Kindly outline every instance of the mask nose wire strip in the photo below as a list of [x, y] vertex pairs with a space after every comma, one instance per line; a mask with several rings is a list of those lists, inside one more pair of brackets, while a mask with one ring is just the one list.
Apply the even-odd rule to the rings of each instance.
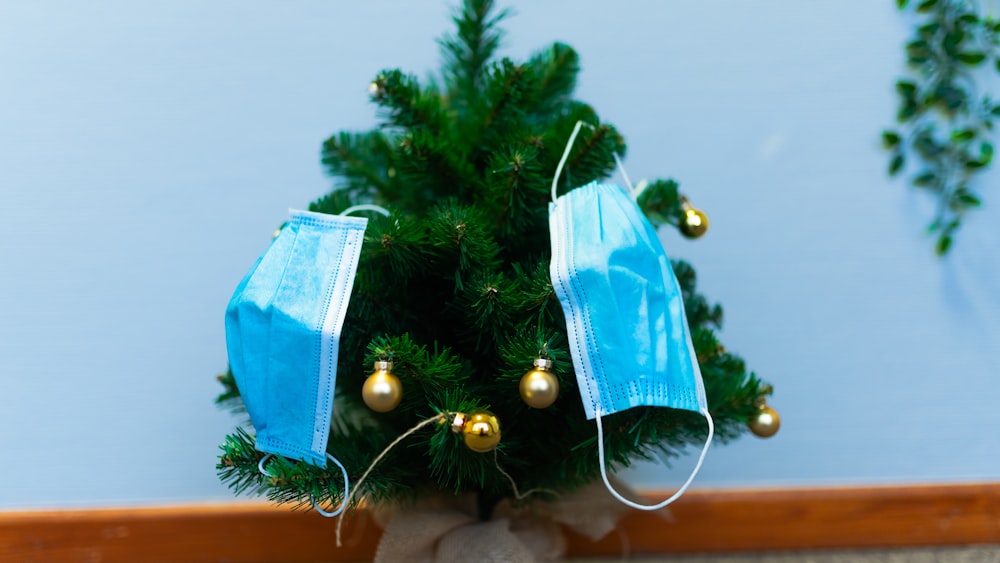
[[[317, 512], [324, 517], [333, 517], [339, 515], [346, 508], [350, 493], [349, 477], [346, 470], [341, 462], [327, 452], [327, 458], [331, 461], [341, 470], [344, 481], [344, 500], [339, 508], [331, 512], [322, 509], [314, 499], [310, 497], [310, 501]], [[268, 453], [258, 462], [258, 469], [260, 473], [268, 477], [272, 476], [266, 469], [266, 463], [275, 455]]]
[[624, 498], [611, 484], [607, 473], [604, 446], [604, 437], [601, 419], [603, 414], [598, 406], [595, 419], [597, 424], [599, 464], [602, 478], [607, 489], [615, 498], [626, 505], [636, 509], [649, 511], [661, 509], [677, 500], [688, 489], [701, 467], [711, 443], [714, 433], [714, 422], [706, 408], [699, 411], [707, 420], [708, 428], [708, 436], [695, 466], [689, 477], [680, 488], [669, 498], [655, 505], [642, 505]]
[[[569, 155], [582, 126], [586, 126], [593, 130], [594, 126], [581, 120], [576, 123], [567, 143], [561, 158], [557, 165], [551, 187], [551, 193], [552, 201], [555, 202], [557, 198], [557, 192], [558, 182]], [[628, 193], [634, 198], [638, 195], [626, 172], [623, 164], [617, 153], [612, 153], [616, 162], [619, 171], [628, 189]]]
[[383, 207], [372, 204], [359, 204], [347, 208], [339, 214], [343, 216], [358, 211], [373, 211], [381, 214], [387, 217], [390, 215], [389, 211]]

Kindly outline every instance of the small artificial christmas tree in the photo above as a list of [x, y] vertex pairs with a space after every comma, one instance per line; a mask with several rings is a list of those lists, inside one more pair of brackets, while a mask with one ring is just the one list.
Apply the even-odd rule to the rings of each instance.
[[[609, 176], [626, 147], [623, 137], [589, 106], [571, 97], [579, 69], [577, 52], [558, 42], [522, 63], [493, 57], [502, 36], [497, 24], [506, 14], [494, 12], [491, 0], [466, 0], [456, 16], [457, 33], [440, 41], [445, 60], [441, 75], [427, 85], [398, 70], [383, 70], [369, 86], [383, 119], [378, 129], [364, 133], [342, 132], [325, 141], [321, 158], [337, 184], [333, 192], [310, 205], [309, 210], [333, 215], [362, 202], [387, 207], [391, 215], [370, 217], [339, 347], [332, 429], [326, 449], [342, 462], [353, 485], [370, 468], [361, 486], [345, 500], [340, 469], [273, 457], [262, 473], [253, 435], [240, 429], [225, 439], [218, 467], [220, 477], [237, 492], [256, 491], [279, 503], [337, 505], [365, 500], [376, 505], [414, 498], [429, 492], [476, 493], [480, 518], [488, 519], [495, 504], [519, 490], [545, 489], [527, 498], [544, 500], [592, 482], [600, 476], [595, 423], [585, 416], [567, 342], [565, 317], [550, 281], [549, 187], [571, 132], [579, 120], [590, 124], [570, 150], [560, 192]], [[750, 423], [760, 435], [776, 429], [775, 415], [762, 402], [771, 389], [746, 370], [743, 360], [725, 350], [717, 338], [723, 311], [695, 292], [695, 271], [685, 262], [673, 262], [719, 442], [737, 438]], [[604, 417], [606, 457], [612, 468], [627, 467], [633, 460], [675, 455], [705, 439], [705, 421], [693, 411], [638, 406]], [[647, 184], [637, 201], [653, 224], [678, 226], [687, 236], [700, 236], [708, 220], [690, 206], [672, 180], [658, 180]], [[231, 372], [220, 378], [226, 389], [218, 402], [239, 408], [239, 392]], [[425, 424], [387, 451], [386, 447], [423, 421], [436, 417], [441, 424]], [[476, 415], [486, 434], [461, 435]]]

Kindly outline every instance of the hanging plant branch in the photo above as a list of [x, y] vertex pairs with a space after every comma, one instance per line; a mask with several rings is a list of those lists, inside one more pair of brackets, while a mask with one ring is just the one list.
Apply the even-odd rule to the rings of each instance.
[[882, 142], [890, 154], [888, 172], [895, 177], [904, 171], [908, 158], [916, 163], [918, 171], [911, 181], [914, 186], [933, 193], [939, 203], [928, 231], [937, 234], [936, 251], [940, 256], [947, 253], [967, 211], [980, 206], [981, 200], [974, 180], [992, 164], [994, 149], [991, 139], [995, 119], [1000, 117], [1000, 105], [981, 89], [980, 77], [987, 64], [1000, 72], [1000, 22], [990, 17], [982, 17], [976, 0], [926, 0], [912, 4], [907, 0], [896, 0], [900, 11], [915, 13], [916, 20], [915, 36], [905, 46], [909, 76], [895, 83], [900, 102], [897, 118], [899, 128], [882, 132]]

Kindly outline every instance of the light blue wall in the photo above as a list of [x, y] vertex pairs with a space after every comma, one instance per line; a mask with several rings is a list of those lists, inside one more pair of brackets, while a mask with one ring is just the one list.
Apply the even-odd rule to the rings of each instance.
[[[319, 143], [337, 129], [365, 129], [374, 122], [365, 87], [380, 67], [398, 66], [423, 74], [436, 66], [435, 37], [448, 26], [446, 6], [438, 2], [167, 2], [15, 0], [0, 3], [0, 462], [0, 507], [116, 504], [229, 499], [213, 473], [217, 444], [237, 419], [214, 408], [215, 374], [226, 368], [221, 314], [231, 291], [291, 207], [301, 207], [328, 189], [317, 160]], [[923, 231], [931, 205], [920, 195], [886, 179], [877, 133], [893, 116], [892, 81], [899, 71], [905, 26], [887, 0], [562, 2], [515, 3], [518, 15], [509, 22], [508, 52], [519, 57], [557, 38], [576, 46], [584, 59], [579, 94], [625, 133], [631, 145], [627, 164], [633, 178], [673, 175], [712, 219], [712, 231], [697, 243], [664, 233], [668, 251], [696, 263], [703, 290], [726, 307], [725, 343], [778, 389], [773, 400], [785, 425], [774, 440], [747, 439], [709, 454], [698, 487], [986, 480], [1000, 480], [1000, 177], [995, 170], [983, 180], [986, 209], [971, 216], [950, 258], [937, 260]], [[647, 467], [631, 477], [638, 487], [667, 487], [681, 477]]]

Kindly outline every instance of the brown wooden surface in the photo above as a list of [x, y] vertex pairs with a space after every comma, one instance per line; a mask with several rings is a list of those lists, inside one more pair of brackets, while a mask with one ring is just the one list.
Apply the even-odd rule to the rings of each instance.
[[[570, 557], [679, 553], [871, 547], [901, 547], [1000, 543], [1000, 484], [971, 484], [879, 487], [760, 490], [691, 491], [670, 507], [668, 515], [634, 511], [624, 518], [617, 532], [596, 543], [568, 532]], [[292, 563], [371, 560], [380, 531], [366, 514], [350, 515], [345, 530], [346, 546], [334, 547], [334, 520], [255, 503], [225, 505], [43, 511], [0, 512], [0, 561], [32, 562], [171, 563], [229, 562], [236, 563]]]
[[632, 554], [762, 551], [849, 548], [933, 546], [1000, 543], [1000, 484], [761, 490], [741, 491], [692, 491], [669, 507], [670, 517], [667, 522], [648, 513], [629, 513], [619, 526], [621, 534], [612, 534], [596, 543], [570, 535], [571, 556], [622, 554], [624, 543]]
[[198, 505], [152, 508], [15, 512], [0, 513], [0, 562], [36, 563], [190, 563], [213, 562], [250, 563], [307, 563], [333, 561], [371, 561], [380, 532], [366, 515], [353, 515], [344, 523], [344, 547], [335, 548], [335, 520], [320, 517], [314, 513], [297, 512], [262, 504], [234, 504], [216, 506]]

